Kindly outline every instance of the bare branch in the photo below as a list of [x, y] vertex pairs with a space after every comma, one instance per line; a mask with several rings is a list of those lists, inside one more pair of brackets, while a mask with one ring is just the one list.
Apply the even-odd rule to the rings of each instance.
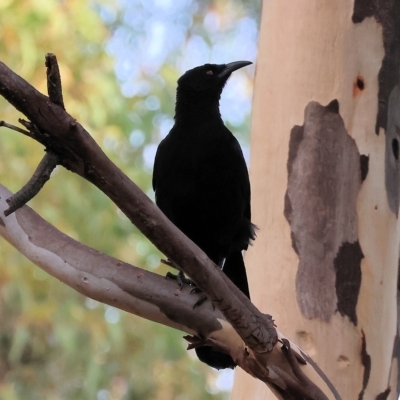
[[[176, 283], [161, 276], [128, 264], [90, 248], [76, 241], [58, 230], [35, 213], [31, 208], [25, 206], [6, 218], [0, 217], [0, 235], [29, 259], [48, 273], [84, 295], [126, 311], [183, 331], [192, 335], [197, 335], [206, 331], [221, 328], [221, 324], [216, 319], [223, 319], [221, 312], [210, 305], [193, 309], [193, 305], [198, 297], [190, 294], [191, 287], [185, 285], [182, 290], [178, 289]], [[0, 184], [0, 216], [8, 204], [4, 200], [13, 194]]]
[[64, 109], [65, 109], [62, 92], [61, 78], [57, 61], [56, 56], [51, 53], [47, 53], [45, 59], [46, 70], [47, 76], [47, 85], [48, 93], [50, 100], [54, 103], [60, 105]]
[[[60, 161], [58, 155], [50, 150], [48, 150], [38, 166], [30, 180], [15, 194], [6, 201], [11, 206], [3, 212], [6, 217], [21, 207], [38, 194], [41, 189], [50, 178], [52, 172]], [[60, 72], [55, 54], [47, 53], [46, 60], [47, 85], [49, 97], [51, 101], [65, 109], [63, 99]], [[5, 126], [16, 131], [24, 134], [32, 138], [38, 138], [44, 135], [37, 129], [36, 125], [28, 121], [20, 120], [20, 123], [24, 125], [28, 130], [28, 132], [14, 126], [1, 121], [0, 126]]]
[[23, 134], [31, 138], [35, 138], [34, 137], [29, 131], [26, 131], [14, 125], [8, 123], [4, 121], [0, 121], [0, 127], [2, 127], [2, 126], [15, 131]]
[[50, 178], [52, 172], [59, 162], [59, 157], [55, 154], [51, 152], [46, 152], [45, 156], [42, 159], [30, 180], [25, 184], [23, 188], [6, 200], [10, 207], [4, 211], [4, 215], [7, 216], [14, 212], [18, 209], [24, 205], [36, 195]]

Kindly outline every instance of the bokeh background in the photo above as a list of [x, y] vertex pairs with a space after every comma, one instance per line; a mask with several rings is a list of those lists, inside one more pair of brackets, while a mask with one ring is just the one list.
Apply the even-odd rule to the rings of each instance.
[[[60, 66], [66, 108], [92, 135], [112, 160], [152, 198], [151, 175], [156, 147], [173, 125], [176, 81], [184, 71], [207, 62], [220, 63], [242, 60], [256, 61], [261, 0], [204, 0], [107, 0], [101, 1], [63, 0], [0, 0], [0, 60], [44, 93], [46, 89], [44, 56], [48, 51], [56, 54]], [[182, 333], [139, 318], [80, 295], [36, 267], [0, 238], [0, 400], [65, 400], [132, 400], [136, 399], [217, 400], [228, 399], [233, 377], [232, 371], [218, 372], [199, 362], [192, 351], [187, 352]], [[120, 259], [161, 274], [166, 274], [166, 267], [159, 264], [161, 256], [150, 242], [139, 233], [109, 199], [86, 181], [61, 168], [56, 168], [51, 180], [29, 205], [55, 226], [77, 240]], [[1, 128], [0, 133], [0, 182], [15, 192], [29, 179], [43, 154], [43, 147], [18, 133]], [[221, 102], [222, 117], [239, 140], [247, 159], [254, 65], [234, 73], [225, 88]], [[21, 115], [0, 98], [0, 119], [15, 124]]]

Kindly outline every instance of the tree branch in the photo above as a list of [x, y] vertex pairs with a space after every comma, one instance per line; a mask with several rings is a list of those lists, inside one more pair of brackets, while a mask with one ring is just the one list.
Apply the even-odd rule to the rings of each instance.
[[4, 211], [4, 215], [7, 216], [14, 212], [38, 194], [39, 191], [50, 178], [52, 172], [56, 166], [58, 164], [59, 160], [57, 155], [51, 152], [46, 152], [45, 156], [42, 159], [30, 180], [26, 183], [22, 189], [7, 199], [7, 203], [9, 204], [9, 208]]
[[[192, 308], [197, 298], [190, 294], [192, 287], [185, 284], [181, 291], [175, 282], [164, 277], [123, 262], [84, 245], [64, 234], [43, 219], [28, 206], [24, 206], [6, 218], [0, 217], [0, 234], [22, 254], [48, 273], [82, 294], [101, 302], [142, 317], [185, 332], [193, 337], [186, 337], [188, 341], [203, 345], [211, 345], [230, 354], [237, 364], [251, 375], [267, 383], [280, 399], [291, 399], [293, 394], [303, 394], [319, 388], [330, 384], [323, 373], [318, 373], [308, 356], [278, 332], [279, 342], [285, 346], [276, 345], [270, 353], [255, 354], [247, 347], [233, 328], [225, 319], [221, 312], [208, 301], [200, 307]], [[6, 199], [13, 194], [0, 184], [0, 216], [7, 207]], [[298, 377], [311, 376], [313, 381], [303, 388]], [[320, 395], [308, 399], [327, 399], [321, 391]], [[189, 344], [189, 348], [197, 347]], [[341, 399], [337, 396], [329, 398]]]
[[[13, 215], [6, 217], [0, 217], [0, 234], [30, 260], [39, 266], [48, 273], [74, 289], [84, 295], [126, 311], [183, 331], [192, 335], [196, 335], [203, 331], [214, 330], [221, 325], [216, 319], [223, 319], [221, 312], [211, 306], [192, 308], [197, 297], [190, 294], [192, 288], [185, 284], [181, 291], [174, 282], [159, 275], [128, 264], [81, 244], [58, 230], [43, 219], [28, 206], [24, 206]], [[7, 207], [6, 199], [13, 194], [0, 184], [0, 216]]]

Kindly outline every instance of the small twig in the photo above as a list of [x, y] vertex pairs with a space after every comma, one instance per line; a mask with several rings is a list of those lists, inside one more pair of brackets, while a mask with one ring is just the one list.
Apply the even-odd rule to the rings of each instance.
[[173, 264], [170, 260], [162, 259], [161, 258], [160, 262], [175, 269], [179, 270], [179, 268]]
[[29, 121], [19, 118], [18, 121], [22, 125], [28, 130], [25, 130], [14, 125], [8, 123], [4, 121], [0, 121], [0, 127], [5, 127], [9, 129], [23, 134], [33, 139], [46, 146], [45, 139], [50, 136], [48, 134], [44, 134], [38, 130], [38, 129], [35, 124]]
[[291, 349], [289, 340], [285, 339], [281, 339], [283, 345], [281, 349], [283, 354], [288, 362], [298, 382], [287, 381], [288, 386], [295, 392], [303, 397], [298, 397], [308, 400], [328, 400], [328, 397], [319, 389], [317, 385], [310, 380], [304, 373], [302, 369], [300, 368], [299, 361], [296, 356], [296, 353]]
[[7, 216], [19, 209], [35, 196], [49, 179], [52, 172], [59, 162], [59, 157], [55, 153], [48, 151], [45, 155], [39, 164], [32, 177], [20, 190], [8, 199], [6, 200], [10, 207], [4, 211], [4, 215]]
[[33, 134], [32, 136], [32, 133], [28, 131], [26, 131], [18, 127], [11, 124], [9, 124], [4, 121], [0, 121], [0, 127], [2, 127], [2, 126], [12, 130], [16, 131], [25, 135], [29, 137], [34, 139], [35, 138]]
[[[60, 162], [59, 156], [49, 149], [39, 164], [32, 177], [17, 193], [6, 200], [10, 207], [4, 211], [4, 215], [7, 216], [19, 209], [36, 195], [37, 195], [46, 182], [50, 179], [51, 174], [54, 169]], [[65, 110], [63, 99], [60, 72], [55, 54], [47, 53], [45, 60], [47, 79], [47, 85], [49, 98], [54, 103], [60, 106]], [[41, 132], [32, 122], [19, 119], [19, 121], [28, 131], [19, 128], [1, 121], [0, 126], [4, 126], [26, 135], [43, 143], [46, 135]]]
[[57, 59], [55, 55], [51, 53], [47, 53], [45, 57], [45, 61], [47, 78], [47, 88], [49, 97], [52, 102], [61, 106], [65, 110], [62, 92], [61, 78], [58, 64]]
[[49, 135], [45, 133], [40, 132], [36, 125], [33, 123], [29, 121], [27, 121], [19, 117], [18, 122], [22, 125], [27, 129], [28, 129], [31, 136], [29, 136], [33, 138], [36, 140], [45, 145], [44, 140], [44, 138], [49, 137]]

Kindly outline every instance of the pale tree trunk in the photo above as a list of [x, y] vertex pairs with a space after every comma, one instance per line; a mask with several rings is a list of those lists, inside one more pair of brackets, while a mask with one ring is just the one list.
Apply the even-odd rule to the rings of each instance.
[[[399, 254], [399, 226], [398, 221], [399, 185], [400, 92], [398, 87], [400, 42], [400, 2], [395, 0], [361, 1], [304, 0], [298, 1], [281, 0], [263, 2], [259, 50], [254, 92], [251, 159], [250, 171], [252, 184], [253, 220], [259, 227], [258, 238], [246, 256], [252, 299], [256, 306], [273, 316], [279, 329], [310, 354], [333, 383], [343, 399], [397, 399], [399, 391], [399, 345], [397, 323], [397, 278]], [[238, 369], [232, 396], [233, 400], [270, 399], [275, 398], [265, 385]]]

